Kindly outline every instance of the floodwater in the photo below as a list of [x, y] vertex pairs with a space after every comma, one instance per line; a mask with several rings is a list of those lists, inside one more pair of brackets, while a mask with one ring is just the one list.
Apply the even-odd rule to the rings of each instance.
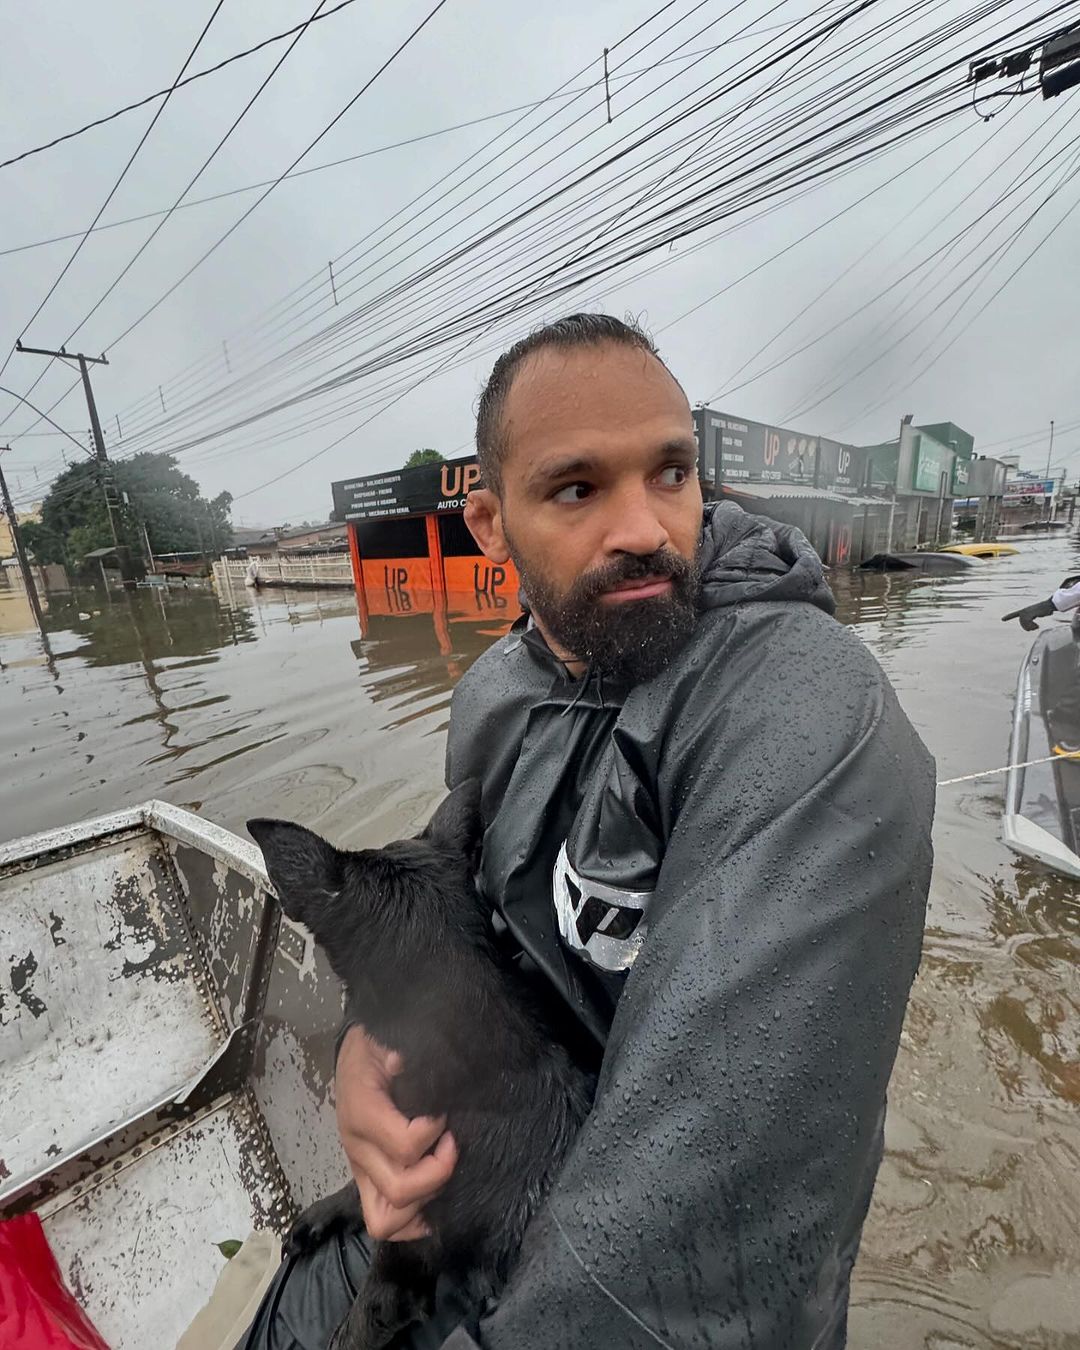
[[[48, 660], [17, 602], [0, 600], [0, 840], [158, 797], [192, 808], [239, 833], [250, 816], [278, 815], [301, 820], [347, 846], [375, 844], [420, 828], [441, 793], [443, 752], [452, 685], [499, 631], [489, 623], [453, 622], [445, 656], [429, 616], [377, 619], [363, 640], [350, 593], [238, 596], [230, 608], [209, 592], [192, 589], [104, 597], [91, 591], [51, 605]], [[1080, 888], [1016, 859], [999, 842], [1003, 779], [999, 774], [938, 790], [936, 857], [925, 951], [892, 1084], [887, 1149], [856, 1275], [850, 1342], [854, 1350], [1080, 1347]], [[847, 574], [834, 577], [842, 621], [853, 624], [892, 678], [907, 712], [937, 758], [939, 780], [995, 768], [1005, 761], [1017, 669], [1031, 638], [999, 615], [1043, 596], [1067, 573], [1080, 571], [1080, 543], [1062, 538], [1020, 541], [1021, 555], [978, 564], [961, 575], [929, 578]]]

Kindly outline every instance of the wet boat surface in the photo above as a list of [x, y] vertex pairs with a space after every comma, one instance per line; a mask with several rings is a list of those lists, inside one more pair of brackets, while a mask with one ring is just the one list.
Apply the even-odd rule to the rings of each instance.
[[0, 1043], [5, 1089], [0, 1102], [0, 1218], [36, 1210], [66, 1281], [112, 1350], [173, 1346], [211, 1292], [224, 1262], [217, 1244], [265, 1228], [282, 1234], [299, 1207], [343, 1182], [345, 1170], [326, 1096], [331, 1043], [340, 1013], [340, 992], [303, 931], [282, 920], [254, 845], [167, 803], [150, 804], [0, 846], [0, 958], [13, 977], [0, 1012]]

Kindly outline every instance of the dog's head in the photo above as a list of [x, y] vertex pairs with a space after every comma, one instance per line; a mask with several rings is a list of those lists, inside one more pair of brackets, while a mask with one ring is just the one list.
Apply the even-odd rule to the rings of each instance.
[[447, 795], [420, 836], [391, 843], [382, 848], [347, 852], [338, 849], [305, 827], [285, 821], [254, 818], [246, 826], [261, 848], [268, 873], [286, 915], [309, 928], [341, 978], [348, 980], [358, 954], [366, 956], [368, 963], [422, 953], [458, 935], [472, 943], [480, 941], [488, 928], [473, 885], [482, 833], [479, 783], [470, 779]]

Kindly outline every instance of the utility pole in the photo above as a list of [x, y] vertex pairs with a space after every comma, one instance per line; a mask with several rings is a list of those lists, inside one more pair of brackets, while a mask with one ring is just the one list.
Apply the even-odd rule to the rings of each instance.
[[[25, 553], [16, 516], [2, 469], [0, 467], [0, 498], [10, 529], [16, 554], [23, 578], [27, 597], [40, 632], [44, 635], [45, 630], [43, 615], [31, 567]], [[10, 450], [10, 446], [0, 447], [0, 453]]]
[[122, 531], [117, 529], [116, 517], [121, 508], [121, 502], [113, 480], [89, 373], [89, 365], [108, 365], [105, 355], [94, 357], [79, 353], [69, 353], [62, 347], [59, 351], [26, 347], [19, 339], [15, 349], [22, 354], [35, 354], [65, 361], [76, 361], [79, 367], [91, 424], [91, 435], [99, 468], [99, 477], [107, 510], [110, 528], [122, 577], [125, 582], [134, 580], [136, 574], [130, 559], [128, 549], [120, 543]]

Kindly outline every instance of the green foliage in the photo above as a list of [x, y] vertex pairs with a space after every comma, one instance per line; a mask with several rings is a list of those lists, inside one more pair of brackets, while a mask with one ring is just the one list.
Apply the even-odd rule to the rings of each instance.
[[220, 1252], [227, 1260], [231, 1260], [240, 1250], [243, 1244], [240, 1240], [232, 1239], [228, 1239], [215, 1244]]
[[442, 464], [443, 456], [433, 448], [425, 447], [414, 450], [405, 463], [403, 467], [407, 469], [429, 464]]
[[[233, 498], [226, 491], [210, 501], [201, 496], [196, 481], [179, 469], [173, 456], [144, 453], [106, 466], [122, 505], [116, 513], [119, 540], [136, 558], [142, 555], [141, 526], [145, 526], [153, 553], [204, 551], [213, 557], [231, 545], [232, 533], [229, 515]], [[87, 552], [112, 546], [113, 540], [103, 489], [102, 466], [95, 459], [72, 465], [56, 479], [42, 505], [40, 525], [26, 527], [27, 544], [39, 562], [58, 562], [77, 567]]]
[[34, 561], [56, 561], [63, 555], [64, 540], [46, 526], [38, 522], [26, 522], [19, 527], [24, 546]]

